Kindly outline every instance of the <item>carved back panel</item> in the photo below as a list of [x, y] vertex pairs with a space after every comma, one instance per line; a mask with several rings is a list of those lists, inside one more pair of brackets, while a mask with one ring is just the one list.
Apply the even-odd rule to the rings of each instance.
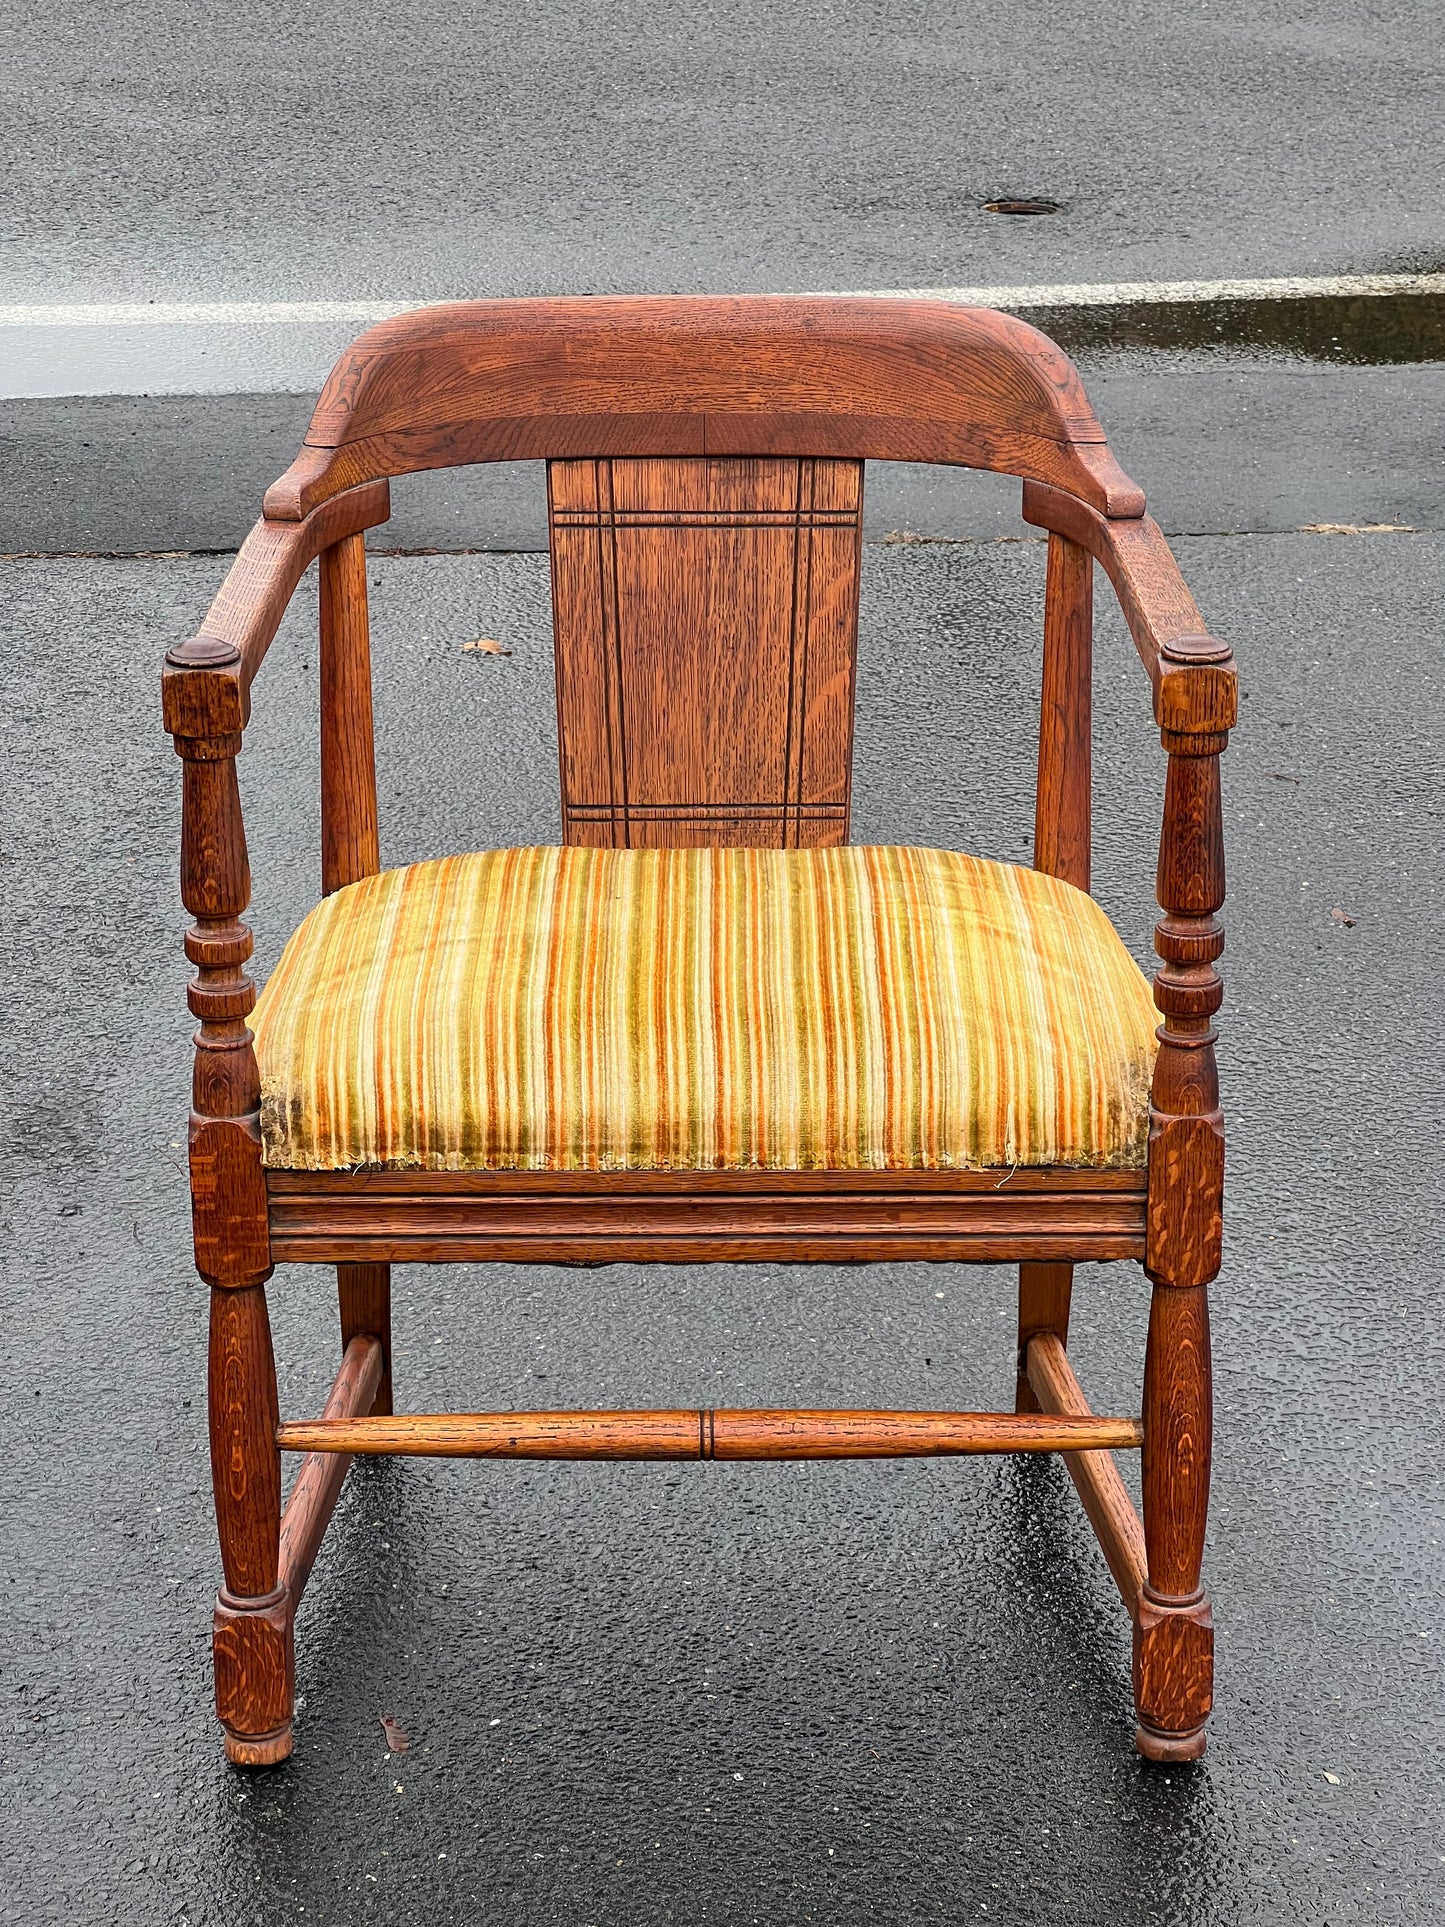
[[727, 458], [552, 460], [548, 472], [564, 842], [605, 847], [688, 845], [800, 847], [844, 843], [848, 828], [861, 524], [862, 462], [849, 459]]

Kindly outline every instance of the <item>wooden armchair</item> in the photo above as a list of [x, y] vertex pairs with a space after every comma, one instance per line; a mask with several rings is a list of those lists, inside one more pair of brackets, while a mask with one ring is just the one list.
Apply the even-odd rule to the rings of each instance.
[[[163, 711], [184, 767], [183, 886], [197, 1030], [190, 1149], [196, 1265], [211, 1289], [210, 1439], [224, 1576], [213, 1623], [217, 1706], [231, 1760], [256, 1767], [292, 1749], [294, 1616], [352, 1454], [736, 1459], [1061, 1451], [1132, 1620], [1138, 1750], [1155, 1761], [1198, 1757], [1211, 1704], [1212, 1624], [1200, 1577], [1212, 1436], [1206, 1287], [1220, 1264], [1223, 1139], [1213, 1050], [1223, 877], [1219, 760], [1237, 708], [1230, 649], [1208, 636], [1142, 496], [1115, 464], [1070, 361], [1018, 320], [929, 301], [769, 297], [523, 300], [446, 305], [378, 325], [347, 351], [199, 633], [167, 655]], [[1018, 1384], [1014, 1413], [773, 1410], [393, 1415], [388, 1267], [394, 1262], [872, 1261], [886, 1258], [1019, 1264]], [[846, 848], [863, 469], [866, 458], [975, 466], [1022, 476], [1024, 519], [1049, 531], [1034, 869], [935, 851]], [[564, 848], [485, 853], [379, 872], [363, 532], [387, 520], [390, 474], [521, 457], [548, 460]], [[257, 1007], [236, 767], [254, 679], [299, 577], [320, 561], [322, 900], [293, 936]], [[1153, 996], [1089, 891], [1091, 603], [1095, 560], [1113, 583], [1151, 685], [1167, 767]], [[1065, 1351], [1073, 1263], [1139, 1259], [1153, 1285], [1141, 1418], [1093, 1415]], [[279, 1261], [337, 1266], [343, 1362], [319, 1420], [281, 1424], [264, 1286]], [[1142, 1523], [1110, 1454], [1143, 1451]], [[283, 1509], [281, 1452], [305, 1454]]]

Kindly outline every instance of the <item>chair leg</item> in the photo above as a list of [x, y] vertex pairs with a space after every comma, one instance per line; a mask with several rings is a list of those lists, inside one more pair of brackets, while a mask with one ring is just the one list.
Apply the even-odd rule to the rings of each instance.
[[1150, 1760], [1177, 1761], [1196, 1759], [1206, 1750], [1205, 1722], [1212, 1706], [1213, 1628], [1209, 1602], [1200, 1582], [1210, 1479], [1212, 1400], [1207, 1288], [1204, 1284], [1176, 1285], [1154, 1278], [1144, 1383], [1143, 1512], [1149, 1573], [1139, 1601], [1134, 1633], [1134, 1680], [1137, 1750]]
[[264, 1280], [238, 1286], [211, 1289], [209, 1411], [213, 1488], [225, 1582], [218, 1595], [213, 1626], [216, 1701], [228, 1758], [240, 1766], [269, 1766], [291, 1754], [294, 1698], [293, 1615], [290, 1595], [279, 1579], [279, 1534], [281, 1506], [278, 1399]]
[[1019, 1266], [1019, 1296], [1016, 1413], [1034, 1413], [1040, 1409], [1024, 1370], [1027, 1347], [1032, 1337], [1045, 1332], [1054, 1333], [1066, 1347], [1067, 1341], [1073, 1273], [1073, 1265], [1065, 1263], [1024, 1263]]
[[337, 1265], [337, 1275], [343, 1354], [354, 1336], [374, 1336], [380, 1339], [383, 1349], [382, 1375], [368, 1417], [391, 1416], [393, 1412], [390, 1285], [389, 1264], [358, 1263]]

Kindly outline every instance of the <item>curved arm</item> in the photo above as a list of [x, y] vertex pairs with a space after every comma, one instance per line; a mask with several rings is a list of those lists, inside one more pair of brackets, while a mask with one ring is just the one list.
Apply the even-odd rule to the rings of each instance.
[[301, 522], [259, 521], [250, 531], [197, 634], [168, 652], [162, 682], [165, 729], [177, 738], [207, 738], [238, 734], [249, 718], [249, 687], [274, 637], [300, 577], [315, 558], [341, 540], [390, 519], [389, 484], [383, 478], [331, 498]]
[[1022, 519], [1076, 543], [1101, 564], [1112, 583], [1137, 650], [1153, 685], [1155, 719], [1162, 731], [1182, 735], [1216, 734], [1231, 729], [1237, 718], [1237, 679], [1230, 645], [1210, 637], [1163, 534], [1150, 516], [1113, 520], [1067, 492], [1038, 482], [1024, 481]]
[[1176, 1286], [1201, 1287], [1218, 1271], [1222, 1225], [1223, 1143], [1212, 1020], [1222, 1001], [1222, 984], [1215, 967], [1225, 942], [1217, 916], [1225, 895], [1220, 759], [1237, 716], [1237, 675], [1230, 647], [1209, 636], [1161, 531], [1150, 518], [1110, 519], [1059, 489], [1025, 481], [1023, 518], [1093, 556], [1107, 572], [1154, 690], [1154, 712], [1168, 761], [1156, 889], [1162, 913], [1153, 942], [1161, 961], [1153, 992], [1162, 1020], [1152, 1089], [1146, 1268], [1152, 1277]]

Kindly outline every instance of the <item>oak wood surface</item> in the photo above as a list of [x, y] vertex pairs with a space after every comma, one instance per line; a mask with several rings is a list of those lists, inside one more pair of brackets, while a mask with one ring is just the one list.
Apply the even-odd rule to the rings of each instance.
[[227, 1753], [240, 1764], [273, 1764], [290, 1753], [294, 1679], [291, 1604], [278, 1570], [281, 1485], [276, 1384], [264, 1283], [211, 1291], [208, 1403], [213, 1491], [225, 1582], [216, 1600], [212, 1637], [216, 1707], [225, 1732]]
[[1072, 1263], [1022, 1264], [1019, 1270], [1018, 1303], [1018, 1341], [1015, 1410], [1022, 1413], [1041, 1410], [1029, 1380], [1027, 1362], [1029, 1342], [1040, 1333], [1051, 1333], [1066, 1347], [1072, 1295], [1073, 1269]]
[[847, 840], [862, 503], [861, 463], [736, 459], [553, 461], [548, 474], [564, 842], [609, 847], [660, 845], [819, 845]]
[[1115, 464], [1073, 365], [1052, 342], [1012, 316], [937, 301], [809, 296], [624, 296], [453, 303], [383, 322], [362, 336], [336, 365], [317, 405], [301, 456], [265, 497], [268, 518], [298, 520], [335, 492], [381, 475], [481, 461], [576, 457], [770, 455], [935, 462], [1007, 470], [1070, 488], [1108, 514], [1139, 515], [1144, 497]]
[[[1065, 1452], [1065, 1462], [1124, 1603], [1133, 1616], [1145, 1580], [1146, 1558], [1144, 1527], [1107, 1449]], [[1027, 1348], [1026, 1371], [1039, 1411], [1083, 1418], [1090, 1409], [1059, 1336], [1050, 1330], [1035, 1333]]]
[[255, 986], [245, 967], [253, 948], [251, 932], [240, 917], [250, 897], [250, 876], [235, 766], [239, 738], [204, 740], [176, 739], [183, 758], [181, 895], [194, 920], [185, 937], [185, 952], [197, 970], [188, 987], [188, 1006], [200, 1025], [195, 1034], [189, 1148], [194, 1249], [198, 1271], [212, 1285], [250, 1285], [268, 1275], [271, 1263], [267, 1233], [267, 1204], [259, 1125], [259, 1075], [246, 1019], [255, 1002]]
[[249, 533], [197, 633], [168, 652], [161, 681], [165, 729], [176, 737], [209, 737], [241, 732], [249, 719], [250, 685], [279, 627], [297, 583], [312, 561], [335, 542], [390, 519], [389, 485], [381, 479], [330, 499], [300, 522], [259, 521]]
[[377, 810], [365, 542], [362, 532], [343, 537], [320, 553], [320, 722], [322, 886], [323, 895], [378, 872], [380, 865]]
[[1205, 1725], [1213, 1704], [1214, 1631], [1210, 1603], [1201, 1583], [1212, 1452], [1212, 1400], [1207, 1285], [1177, 1284], [1155, 1278], [1144, 1375], [1145, 1441], [1142, 1470], [1148, 1572], [1136, 1614], [1133, 1657], [1137, 1748], [1147, 1757], [1165, 1761], [1198, 1758], [1206, 1748]]
[[382, 1346], [382, 1364], [372, 1404], [366, 1416], [389, 1416], [393, 1409], [392, 1348], [391, 1335], [391, 1276], [388, 1264], [337, 1264], [338, 1299], [343, 1357], [355, 1339], [364, 1336], [375, 1336]]
[[[279, 1571], [294, 1613], [299, 1604], [351, 1462], [348, 1456], [327, 1452], [304, 1457], [281, 1516], [279, 1535]], [[378, 1337], [366, 1335], [351, 1339], [321, 1415], [324, 1421], [340, 1422], [371, 1414], [383, 1367], [383, 1348]]]
[[1114, 520], [1068, 491], [1025, 480], [1022, 511], [1024, 520], [1063, 536], [1084, 549], [1105, 568], [1154, 692], [1154, 714], [1160, 728], [1179, 733], [1212, 734], [1231, 729], [1238, 718], [1237, 674], [1230, 646], [1209, 634], [1162, 532], [1150, 516]]
[[1043, 661], [1033, 867], [1089, 891], [1091, 875], [1092, 558], [1087, 551], [1061, 535], [1050, 534], [1048, 546]]
[[271, 1249], [278, 1261], [331, 1262], [833, 1262], [921, 1259], [982, 1262], [1142, 1256], [1144, 1184], [1141, 1172], [770, 1173], [301, 1173], [268, 1172]]
[[346, 1454], [364, 1453], [477, 1458], [650, 1459], [757, 1460], [916, 1456], [1137, 1447], [1143, 1440], [1140, 1422], [1129, 1418], [1026, 1416], [986, 1413], [776, 1409], [732, 1410], [687, 1409], [664, 1411], [567, 1411], [399, 1416], [389, 1419], [324, 1419], [287, 1422], [277, 1431], [281, 1450]]

